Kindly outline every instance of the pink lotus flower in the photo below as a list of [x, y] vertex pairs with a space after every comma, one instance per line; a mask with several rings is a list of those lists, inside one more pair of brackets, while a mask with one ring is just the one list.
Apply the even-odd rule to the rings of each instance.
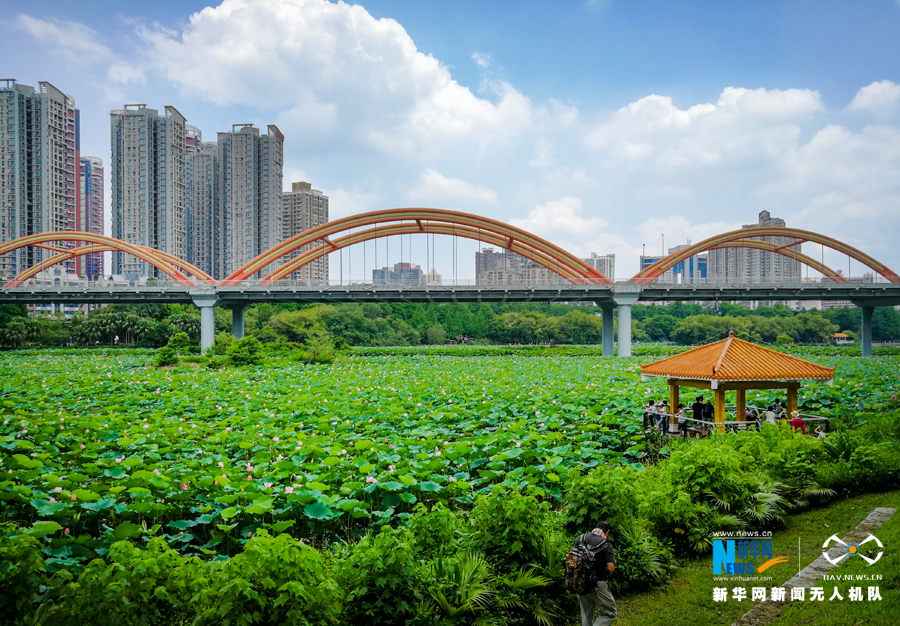
[[84, 444], [80, 444], [79, 448], [82, 449], [86, 448], [85, 447], [85, 445]]
[[365, 482], [372, 484], [373, 484], [377, 483], [377, 479], [374, 477], [367, 477], [365, 480]]
[[77, 496], [74, 492], [72, 495], [71, 493], [71, 500], [77, 500]]
[[60, 493], [62, 490], [62, 488], [57, 486], [53, 490], [54, 493]]
[[214, 484], [217, 485], [219, 484], [217, 479], [216, 481], [215, 479]]
[[222, 461], [218, 462], [218, 467], [220, 468], [224, 468], [224, 462], [220, 462]]
[[279, 442], [279, 437], [276, 436], [272, 438], [272, 441], [275, 442]]
[[50, 497], [49, 500], [50, 503], [55, 503], [56, 501], [56, 499], [52, 497]]
[[269, 482], [265, 482], [264, 484], [264, 488], [268, 489], [268, 488], [272, 487], [273, 483]]
[[69, 527], [64, 529], [64, 534], [67, 535], [71, 534], [70, 533]]
[[293, 494], [294, 492], [294, 488], [291, 486], [289, 486], [285, 488], [285, 493], [288, 494]]
[[252, 475], [248, 474], [247, 479], [248, 480], [253, 480], [253, 479]]
[[186, 490], [188, 487], [188, 485], [186, 483], [182, 483], [180, 487], [182, 490]]

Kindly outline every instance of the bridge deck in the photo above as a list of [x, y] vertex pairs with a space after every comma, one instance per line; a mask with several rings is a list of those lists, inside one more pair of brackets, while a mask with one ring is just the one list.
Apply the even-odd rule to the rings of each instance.
[[386, 285], [264, 286], [251, 282], [235, 286], [209, 286], [187, 287], [174, 282], [159, 281], [151, 285], [137, 286], [93, 286], [85, 287], [25, 286], [0, 289], [0, 303], [39, 303], [43, 302], [72, 303], [191, 303], [196, 297], [215, 298], [223, 305], [268, 302], [321, 303], [362, 302], [522, 302], [585, 301], [614, 305], [619, 298], [638, 296], [638, 302], [725, 301], [847, 300], [866, 306], [900, 306], [900, 284], [886, 283], [835, 283], [671, 285], [655, 283], [647, 285], [619, 282], [612, 285], [597, 285], [499, 286], [493, 287], [468, 285], [415, 287]]

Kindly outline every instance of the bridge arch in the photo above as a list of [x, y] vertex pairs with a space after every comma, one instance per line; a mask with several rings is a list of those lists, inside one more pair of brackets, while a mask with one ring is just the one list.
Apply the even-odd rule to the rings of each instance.
[[22, 237], [0, 245], [0, 255], [28, 246], [40, 247], [60, 252], [61, 253], [30, 268], [25, 273], [39, 267], [31, 276], [51, 265], [44, 264], [55, 258], [58, 263], [78, 255], [62, 257], [71, 253], [85, 254], [92, 251], [97, 253], [97, 249], [80, 251], [80, 248], [88, 248], [92, 246], [83, 246], [73, 249], [65, 249], [47, 245], [51, 242], [65, 241], [74, 242], [84, 242], [106, 246], [112, 251], [125, 252], [143, 260], [157, 268], [180, 283], [190, 287], [196, 284], [178, 267], [185, 267], [186, 263], [180, 260], [175, 264], [170, 260], [176, 258], [169, 254], [141, 246], [128, 243], [102, 235], [77, 231], [56, 231]]
[[[35, 246], [43, 248], [60, 252], [60, 253], [28, 268], [16, 276], [11, 282], [23, 282], [31, 278], [40, 272], [52, 266], [83, 255], [118, 250], [112, 246], [96, 244], [92, 244], [69, 249], [62, 249], [54, 246], [42, 245]], [[134, 246], [152, 253], [168, 262], [174, 267], [189, 275], [207, 282], [214, 282], [213, 277], [191, 264], [171, 254], [142, 246]]]
[[[833, 238], [809, 231], [783, 227], [755, 227], [728, 232], [717, 235], [662, 258], [632, 277], [629, 282], [644, 284], [650, 283], [676, 265], [696, 254], [716, 248], [731, 247], [752, 248], [771, 251], [797, 260], [812, 267], [824, 275], [832, 278], [837, 282], [846, 282], [837, 272], [807, 256], [789, 249], [793, 245], [809, 242], [820, 244], [848, 255], [876, 272], [892, 283], [900, 283], [900, 277], [889, 268], [863, 252]], [[753, 239], [763, 236], [794, 237], [792, 241], [779, 245]]]
[[[462, 212], [425, 208], [399, 208], [360, 214], [329, 222], [300, 233], [260, 254], [227, 277], [222, 284], [245, 280], [282, 257], [308, 245], [319, 243], [316, 247], [287, 262], [265, 276], [263, 280], [274, 280], [288, 275], [300, 267], [322, 256], [352, 244], [395, 234], [430, 233], [453, 235], [485, 241], [523, 255], [573, 281], [590, 282], [596, 284], [609, 284], [613, 281], [580, 259], [556, 245], [526, 231], [496, 220]], [[373, 225], [371, 229], [350, 233], [350, 229], [360, 228]], [[348, 235], [331, 240], [332, 235], [348, 231]]]

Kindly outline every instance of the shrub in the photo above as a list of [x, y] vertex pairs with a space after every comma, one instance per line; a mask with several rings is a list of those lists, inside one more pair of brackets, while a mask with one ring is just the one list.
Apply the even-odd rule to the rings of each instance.
[[416, 505], [412, 516], [407, 519], [406, 526], [415, 536], [417, 550], [426, 556], [449, 555], [456, 553], [459, 549], [462, 531], [461, 524], [454, 513], [439, 502], [434, 504], [430, 510], [423, 502]]
[[213, 344], [209, 349], [210, 353], [220, 356], [226, 355], [229, 348], [235, 340], [234, 336], [228, 332], [220, 332], [215, 334], [215, 340]]
[[564, 506], [565, 526], [570, 532], [581, 533], [589, 531], [600, 521], [606, 520], [615, 528], [623, 526], [635, 517], [637, 510], [636, 494], [633, 484], [636, 477], [634, 467], [620, 467], [610, 468], [602, 466], [586, 475], [574, 478], [570, 484]]
[[776, 336], [775, 344], [780, 346], [791, 345], [794, 343], [793, 338], [789, 335], [783, 333]]
[[187, 354], [192, 346], [192, 342], [188, 334], [184, 332], [178, 332], [169, 339], [167, 346], [172, 348], [179, 354]]
[[416, 580], [415, 539], [410, 531], [404, 528], [394, 529], [384, 525], [380, 533], [367, 536], [354, 546], [347, 548], [346, 556], [337, 562], [335, 577], [345, 594], [346, 602], [342, 619], [342, 623], [382, 625], [405, 623], [415, 613], [416, 607], [423, 597]]
[[254, 337], [247, 337], [234, 341], [226, 351], [232, 363], [236, 365], [251, 365], [256, 364], [260, 361], [259, 352], [261, 345], [258, 339]]
[[479, 496], [470, 515], [472, 530], [472, 540], [475, 546], [484, 553], [499, 571], [509, 572], [524, 566], [540, 563], [542, 538], [549, 523], [548, 513], [549, 503], [539, 502], [534, 496], [526, 495], [505, 486], [498, 485], [494, 487], [490, 494]]
[[86, 624], [97, 626], [114, 625], [134, 626], [153, 623], [183, 623], [194, 618], [195, 608], [191, 597], [207, 585], [204, 565], [197, 557], [185, 557], [170, 549], [162, 538], [153, 538], [144, 551], [125, 541], [113, 543], [106, 558], [92, 560], [74, 582], [60, 588], [61, 596], [50, 623], [76, 626]]
[[228, 561], [217, 563], [209, 582], [197, 597], [202, 609], [194, 624], [203, 625], [268, 623], [301, 626], [317, 626], [337, 623], [342, 606], [343, 592], [331, 576], [322, 553], [284, 533], [272, 538], [265, 529], [259, 529], [245, 546], [244, 551]]
[[[900, 445], [895, 441], [886, 441], [879, 443], [866, 443], [867, 439], [859, 439], [863, 444], [852, 448], [840, 447], [840, 455], [836, 461], [822, 465], [817, 471], [817, 480], [825, 487], [846, 495], [864, 492], [881, 491], [896, 488], [900, 483]], [[838, 444], [841, 440], [833, 437]], [[852, 442], [852, 437], [845, 440]]]
[[6, 536], [6, 532], [10, 529], [11, 524], [3, 524], [0, 528], [0, 588], [4, 589], [0, 596], [0, 612], [4, 617], [1, 621], [5, 623], [18, 624], [33, 613], [35, 597], [43, 581], [42, 572], [45, 564], [40, 552], [40, 542], [30, 535]]
[[154, 363], [159, 367], [167, 366], [176, 364], [178, 361], [178, 355], [176, 351], [173, 347], [167, 345], [158, 349]]
[[675, 562], [670, 548], [647, 531], [641, 523], [631, 523], [620, 527], [614, 527], [610, 536], [615, 553], [617, 575], [610, 578], [610, 586], [614, 592], [645, 591], [649, 589], [659, 589], [670, 581]]
[[228, 363], [227, 359], [219, 356], [215, 356], [208, 359], [206, 366], [209, 369], [216, 370], [224, 368]]

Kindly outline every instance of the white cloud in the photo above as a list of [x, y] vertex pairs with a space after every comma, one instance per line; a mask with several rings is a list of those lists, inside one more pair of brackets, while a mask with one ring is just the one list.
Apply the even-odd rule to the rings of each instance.
[[[651, 218], [637, 225], [635, 232], [638, 240], [642, 245], [646, 243], [648, 255], [657, 255], [662, 249], [664, 234], [665, 238], [665, 252], [672, 248], [689, 242], [695, 244], [715, 235], [742, 228], [740, 223], [720, 221], [697, 224], [691, 224], [689, 220], [681, 215], [671, 215], [664, 217], [657, 217]], [[747, 216], [747, 221], [753, 222], [752, 216]]]
[[887, 115], [897, 110], [900, 105], [900, 85], [889, 80], [874, 82], [860, 89], [847, 108], [852, 111], [866, 111], [881, 115]]
[[386, 207], [377, 205], [377, 194], [370, 191], [366, 191], [348, 190], [339, 188], [329, 190], [329, 218], [331, 221], [348, 216], [370, 211]]
[[497, 193], [488, 188], [477, 186], [459, 179], [446, 177], [432, 169], [426, 169], [421, 175], [417, 185], [410, 189], [406, 195], [408, 200], [421, 203], [439, 203], [450, 200], [465, 200], [486, 203], [496, 203], [498, 199]]
[[478, 97], [452, 79], [449, 70], [434, 57], [419, 52], [407, 32], [394, 19], [375, 19], [362, 6], [316, 0], [225, 0], [217, 7], [208, 7], [193, 15], [183, 31], [174, 33], [158, 28], [140, 28], [140, 37], [150, 47], [143, 58], [150, 59], [159, 75], [178, 84], [185, 93], [222, 105], [244, 104], [260, 110], [280, 110], [282, 119], [303, 123], [304, 132], [341, 134], [349, 143], [361, 143], [380, 152], [402, 156], [411, 154], [420, 146], [426, 151], [431, 142], [473, 142], [483, 144], [515, 136], [533, 123], [533, 106], [529, 99], [505, 82], [491, 82], [487, 88], [491, 100]]
[[100, 43], [98, 33], [92, 29], [81, 23], [54, 19], [41, 19], [23, 14], [16, 16], [15, 23], [18, 28], [24, 31], [40, 42], [46, 44], [53, 53], [63, 57], [67, 62], [78, 66], [107, 61], [111, 60], [114, 55], [108, 47]]
[[511, 224], [540, 236], [562, 233], [567, 234], [578, 234], [587, 237], [592, 236], [602, 229], [607, 226], [608, 222], [602, 218], [591, 216], [584, 217], [581, 199], [573, 197], [563, 197], [559, 199], [535, 206], [524, 219], [516, 218], [509, 220]]
[[776, 158], [793, 149], [799, 137], [799, 123], [824, 109], [819, 93], [807, 90], [752, 90], [731, 87], [724, 89], [716, 103], [697, 104], [685, 109], [679, 109], [668, 96], [649, 95], [616, 111], [607, 121], [597, 125], [587, 134], [585, 142], [588, 147], [616, 161], [641, 163], [643, 167], [653, 166], [669, 168], [706, 167], [729, 162]]
[[482, 53], [477, 51], [474, 51], [471, 56], [472, 59], [479, 68], [484, 69], [489, 68], [492, 64], [492, 60], [490, 55], [486, 53]]

